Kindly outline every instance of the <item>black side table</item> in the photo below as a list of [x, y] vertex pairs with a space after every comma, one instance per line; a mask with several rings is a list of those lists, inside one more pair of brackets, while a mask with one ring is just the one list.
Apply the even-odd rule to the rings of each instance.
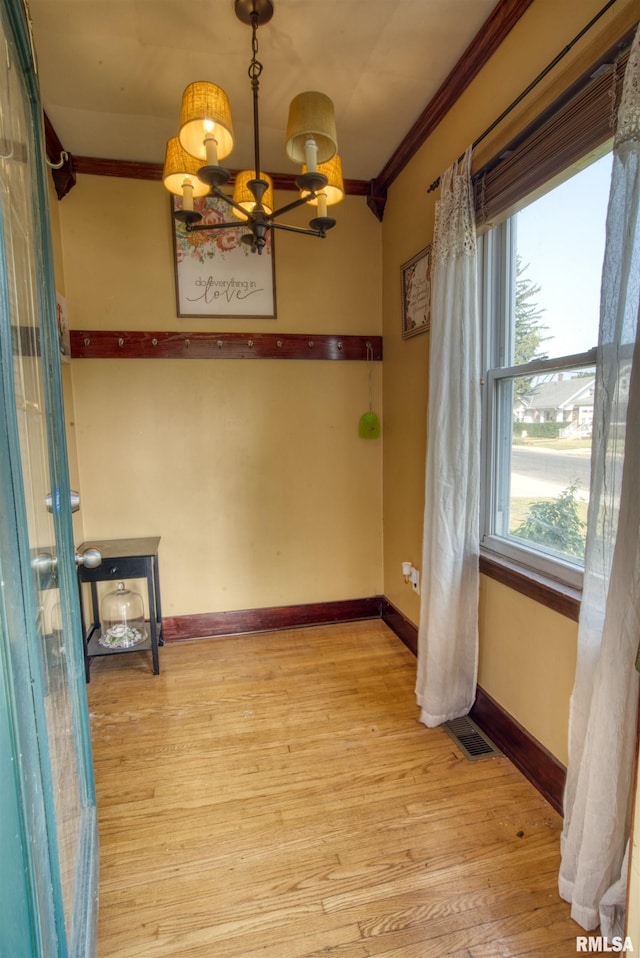
[[[92, 657], [152, 650], [153, 674], [160, 674], [158, 647], [163, 644], [158, 559], [159, 537], [86, 541], [77, 550], [81, 553], [88, 549], [97, 549], [102, 557], [102, 564], [94, 568], [78, 567], [80, 608], [83, 632], [86, 681], [90, 682], [90, 665]], [[148, 597], [149, 619], [149, 636], [137, 645], [130, 648], [108, 648], [101, 645], [98, 641], [102, 631], [96, 582], [146, 578]], [[91, 584], [92, 623], [86, 626], [82, 584], [86, 582]]]

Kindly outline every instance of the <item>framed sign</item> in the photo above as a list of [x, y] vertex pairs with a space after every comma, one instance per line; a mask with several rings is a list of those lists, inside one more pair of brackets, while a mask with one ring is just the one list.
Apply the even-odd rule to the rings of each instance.
[[431, 245], [429, 245], [401, 267], [402, 297], [402, 338], [408, 338], [430, 329], [431, 313]]
[[[232, 318], [236, 317], [275, 318], [276, 314], [273, 232], [269, 230], [262, 254], [252, 253], [250, 247], [241, 240], [247, 230], [238, 219], [238, 226], [204, 231], [188, 232], [184, 224], [172, 217], [173, 227], [177, 312], [178, 317], [209, 317]], [[207, 196], [194, 199], [194, 210], [202, 214], [202, 223], [221, 223], [235, 220], [230, 206], [215, 197]], [[172, 195], [172, 212], [182, 207], [181, 198]]]

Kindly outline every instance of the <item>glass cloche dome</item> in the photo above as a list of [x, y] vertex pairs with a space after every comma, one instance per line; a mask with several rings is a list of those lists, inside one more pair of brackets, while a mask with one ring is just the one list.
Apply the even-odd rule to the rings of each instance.
[[131, 648], [137, 645], [145, 639], [147, 635], [145, 626], [143, 601], [140, 594], [127, 589], [123, 581], [117, 583], [117, 588], [104, 596], [101, 605], [101, 613], [102, 633], [99, 638], [100, 645], [107, 648], [122, 649]]

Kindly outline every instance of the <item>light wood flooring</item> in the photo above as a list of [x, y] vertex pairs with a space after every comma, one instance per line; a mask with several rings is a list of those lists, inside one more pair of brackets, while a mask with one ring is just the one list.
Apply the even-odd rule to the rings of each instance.
[[584, 932], [569, 919], [569, 906], [557, 897], [560, 817], [504, 757], [469, 763], [442, 729], [427, 729], [419, 723], [414, 693], [415, 659], [389, 629], [380, 620], [251, 636], [176, 643], [161, 648], [161, 675], [152, 676], [146, 652], [94, 660], [89, 688], [101, 847], [99, 958], [365, 958], [563, 958], [576, 954], [576, 935]]

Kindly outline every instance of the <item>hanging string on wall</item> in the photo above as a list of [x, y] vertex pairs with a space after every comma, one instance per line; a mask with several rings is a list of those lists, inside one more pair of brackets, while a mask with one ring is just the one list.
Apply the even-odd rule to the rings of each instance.
[[367, 341], [366, 345], [367, 351], [368, 383], [368, 393], [369, 407], [368, 411], [361, 416], [358, 426], [358, 434], [360, 438], [367, 439], [376, 439], [380, 437], [381, 428], [379, 418], [372, 410], [372, 376], [374, 356], [372, 343]]

